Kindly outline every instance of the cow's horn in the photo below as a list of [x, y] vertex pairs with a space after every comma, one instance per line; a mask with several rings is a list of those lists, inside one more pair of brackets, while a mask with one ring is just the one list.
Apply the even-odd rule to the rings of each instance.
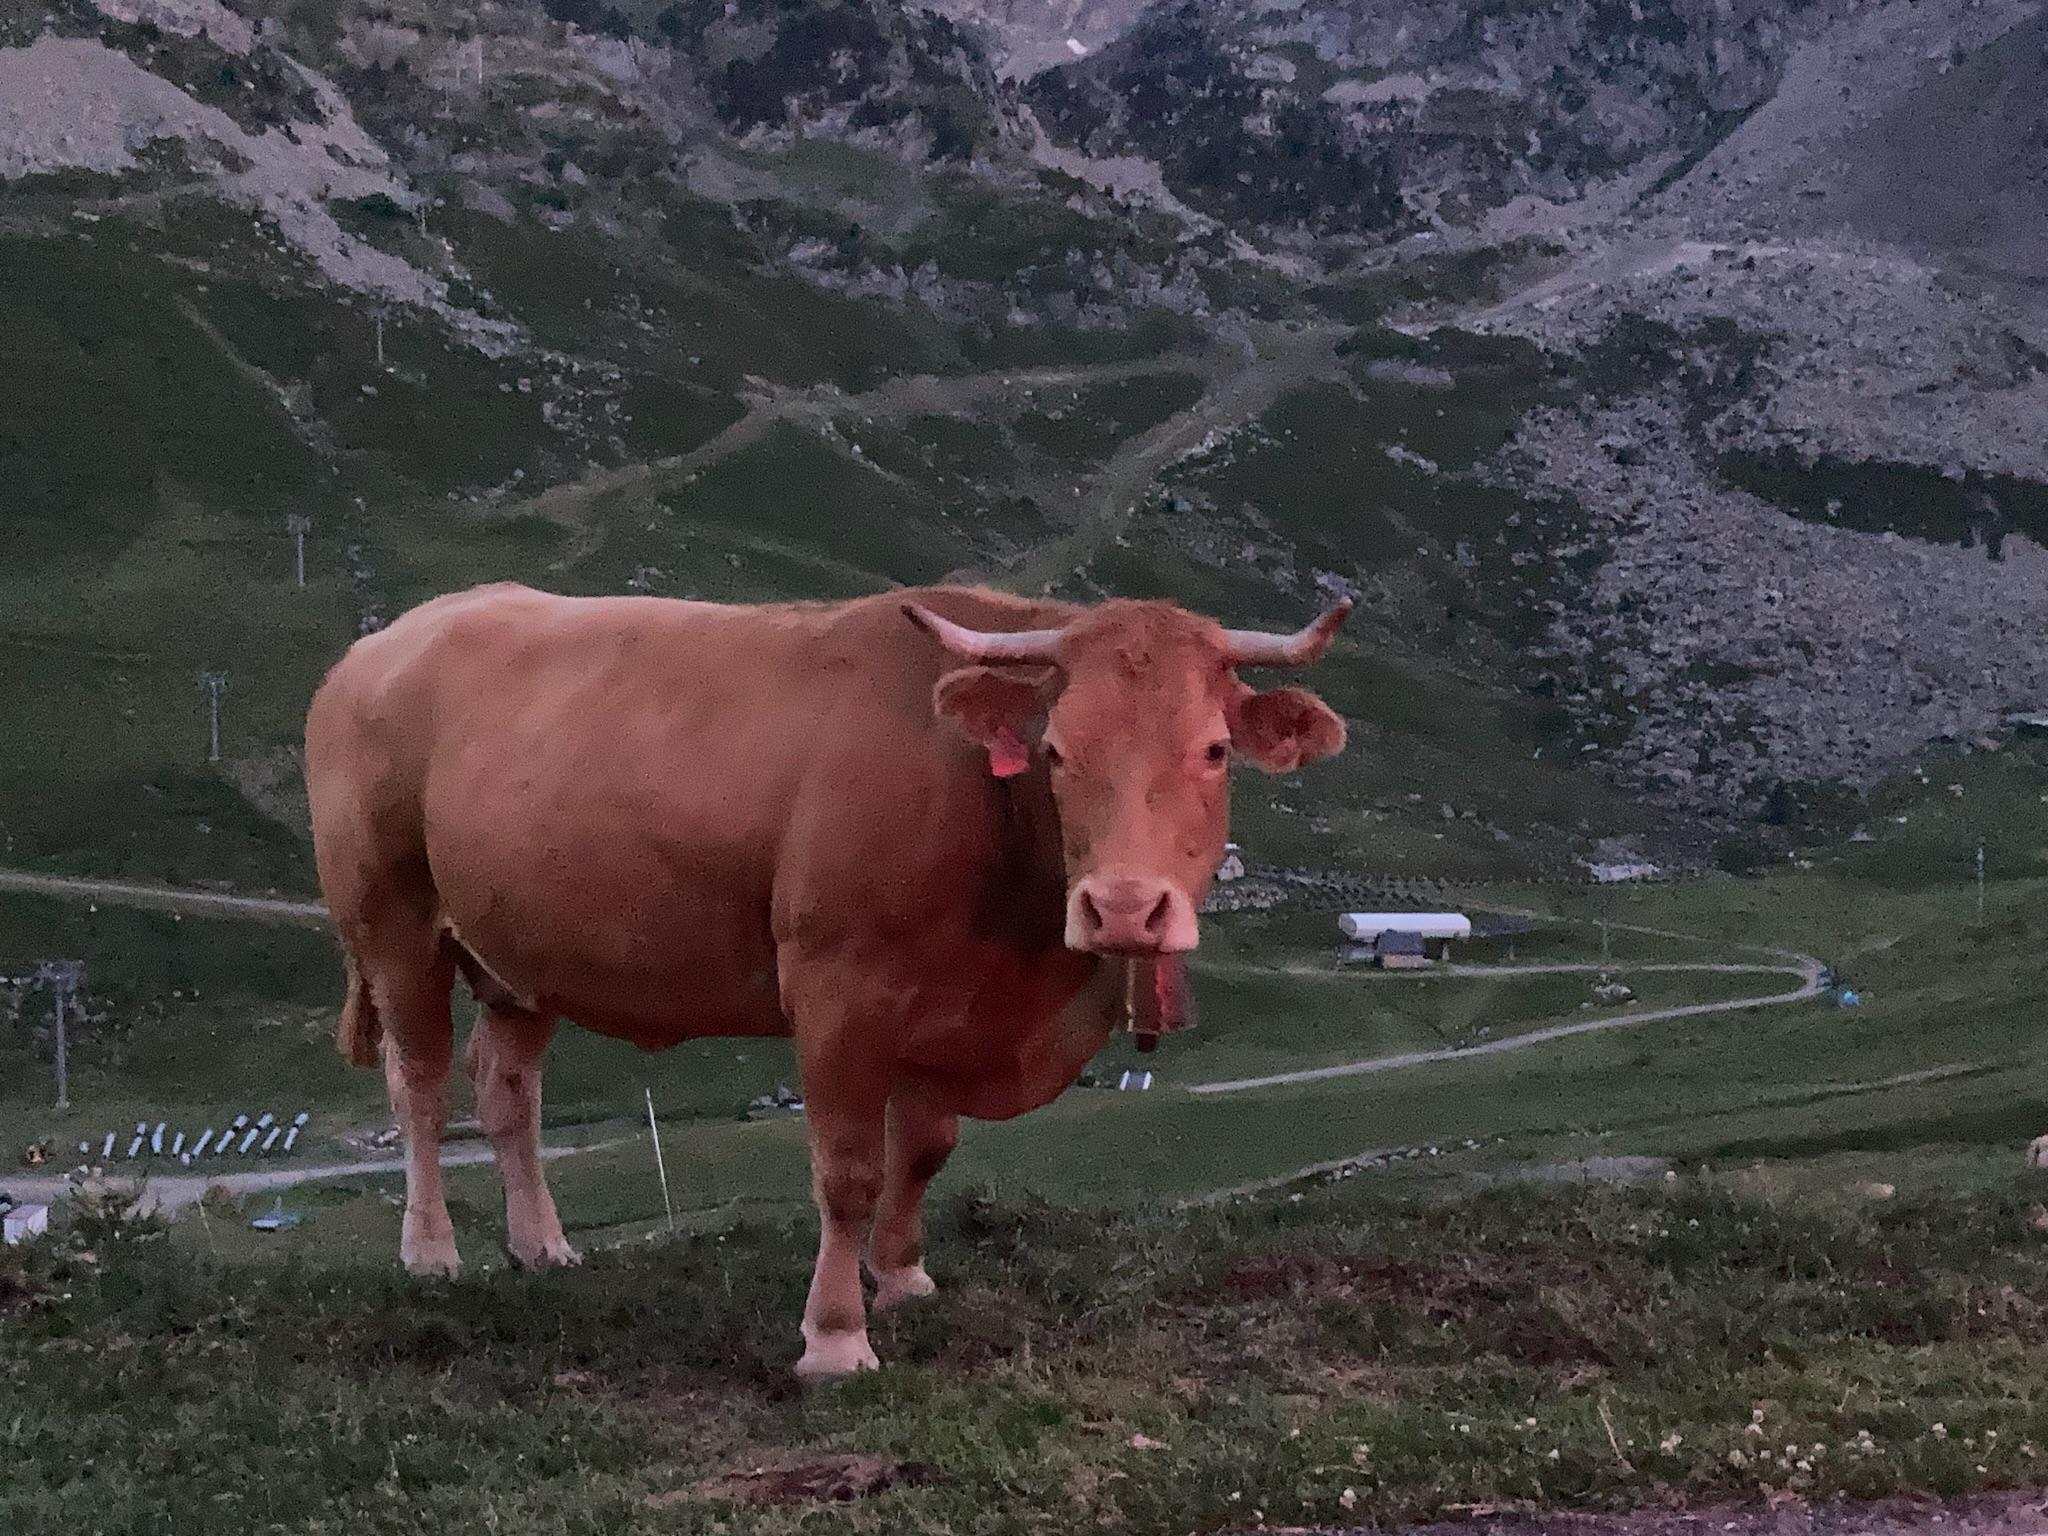
[[1010, 632], [984, 632], [955, 624], [919, 604], [906, 602], [902, 610], [910, 620], [935, 638], [950, 653], [965, 660], [986, 663], [1008, 662], [1050, 664], [1056, 660], [1056, 648], [1062, 632], [1058, 628]]
[[1349, 597], [1339, 601], [1302, 629], [1291, 635], [1274, 635], [1256, 631], [1226, 630], [1223, 637], [1232, 666], [1304, 666], [1314, 663], [1326, 653], [1354, 605]]

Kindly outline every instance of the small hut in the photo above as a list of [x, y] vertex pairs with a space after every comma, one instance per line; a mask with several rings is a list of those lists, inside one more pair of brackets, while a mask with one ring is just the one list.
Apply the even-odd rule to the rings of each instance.
[[1357, 944], [1373, 944], [1384, 932], [1397, 931], [1443, 941], [1470, 939], [1473, 930], [1470, 918], [1461, 913], [1424, 913], [1420, 912], [1370, 913], [1342, 913], [1337, 922], [1343, 936]]

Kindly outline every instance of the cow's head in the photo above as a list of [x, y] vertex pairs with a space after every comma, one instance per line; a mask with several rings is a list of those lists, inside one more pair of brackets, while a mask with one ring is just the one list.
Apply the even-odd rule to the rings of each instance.
[[1043, 763], [1058, 812], [1067, 884], [1065, 943], [1077, 951], [1143, 955], [1188, 951], [1198, 943], [1197, 909], [1223, 856], [1228, 829], [1228, 771], [1233, 756], [1273, 773], [1286, 773], [1339, 752], [1345, 740], [1344, 722], [1316, 696], [1293, 687], [1257, 692], [1237, 678], [1241, 666], [1305, 666], [1325, 653], [1352, 606], [1347, 599], [1291, 637], [1231, 630], [1165, 602], [1111, 601], [1080, 614], [1060, 629], [989, 633], [965, 628], [911, 602], [905, 613], [967, 665], [939, 679], [934, 708], [988, 750], [991, 772], [1007, 778]]

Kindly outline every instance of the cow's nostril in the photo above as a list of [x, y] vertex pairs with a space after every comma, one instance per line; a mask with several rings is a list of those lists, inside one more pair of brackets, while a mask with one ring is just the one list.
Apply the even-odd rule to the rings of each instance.
[[1170, 893], [1162, 891], [1146, 919], [1145, 928], [1148, 933], [1157, 934], [1163, 930], [1170, 914], [1171, 902]]
[[1102, 916], [1090, 893], [1084, 888], [1079, 894], [1078, 903], [1081, 917], [1090, 930], [1100, 930], [1103, 925]]

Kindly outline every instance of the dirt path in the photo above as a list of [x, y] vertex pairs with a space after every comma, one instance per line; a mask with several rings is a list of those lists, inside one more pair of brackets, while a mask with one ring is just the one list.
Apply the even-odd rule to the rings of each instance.
[[[1419, 979], [1447, 975], [1468, 978], [1494, 978], [1562, 974], [1624, 974], [1693, 973], [1806, 975], [1804, 964], [1756, 962], [1553, 962], [1518, 964], [1439, 964], [1420, 970], [1369, 973], [1377, 980]], [[1269, 966], [1241, 963], [1228, 963], [1204, 967], [1208, 971], [1228, 974], [1309, 976], [1330, 979], [1356, 979], [1361, 967], [1346, 964], [1314, 965], [1303, 963]]]
[[1013, 577], [1019, 591], [1047, 585], [1085, 564], [1105, 544], [1121, 534], [1134, 515], [1144, 492], [1162, 471], [1196, 451], [1210, 435], [1231, 431], [1259, 418], [1290, 390], [1341, 372], [1335, 348], [1350, 332], [1348, 328], [1321, 326], [1295, 332], [1268, 326], [1248, 335], [1237, 367], [1214, 378], [1205, 393], [1187, 408], [1124, 445], [1094, 476], [1079, 529], [1027, 556]]
[[848, 394], [829, 384], [793, 389], [756, 380], [742, 417], [688, 453], [595, 473], [495, 508], [496, 517], [539, 515], [568, 528], [576, 539], [554, 566], [573, 564], [594, 534], [589, 518], [595, 503], [617, 494], [646, 498], [760, 442], [777, 424], [807, 425], [815, 429], [849, 416], [887, 424], [920, 415], [961, 416], [996, 396], [1027, 395], [1035, 390], [1089, 386], [1165, 372], [1213, 372], [1218, 365], [1215, 356], [1191, 352], [1120, 362], [1000, 370], [964, 375], [923, 374], [894, 378], [864, 393]]
[[1612, 1017], [1553, 1025], [1471, 1046], [1406, 1052], [1327, 1067], [1189, 1085], [1188, 1092], [1204, 1096], [1343, 1077], [1367, 1075], [1430, 1063], [1504, 1054], [1581, 1035], [1738, 1010], [1788, 1005], [1809, 1000], [1823, 992], [1821, 964], [1808, 957], [1800, 957], [1797, 966], [1688, 965], [1672, 964], [1636, 968], [1595, 964], [1521, 967], [1456, 967], [1453, 974], [1490, 976], [1582, 970], [1589, 971], [1645, 970], [1717, 972], [1782, 972], [1801, 976], [1799, 988], [1771, 995], [1661, 1008]]
[[1000, 370], [968, 375], [915, 375], [893, 379], [861, 394], [845, 394], [829, 384], [794, 390], [757, 381], [740, 418], [689, 453], [592, 474], [493, 509], [496, 517], [540, 515], [571, 531], [571, 545], [554, 563], [557, 569], [576, 562], [598, 535], [590, 514], [598, 503], [612, 497], [647, 498], [759, 443], [780, 423], [821, 430], [838, 421], [893, 423], [918, 415], [962, 416], [999, 397], [1024, 397], [1041, 390], [1090, 386], [1161, 373], [1194, 373], [1205, 377], [1206, 390], [1192, 405], [1130, 441], [1087, 477], [1080, 524], [1072, 532], [1025, 555], [1012, 574], [1018, 590], [1029, 591], [1053, 583], [1122, 532], [1157, 474], [1201, 447], [1207, 438], [1256, 420], [1292, 389], [1342, 372], [1336, 349], [1349, 328], [1260, 326], [1234, 346], [1111, 363]]
[[329, 921], [325, 907], [316, 902], [225, 894], [144, 883], [45, 875], [19, 870], [0, 869], [0, 892], [19, 892], [208, 916], [323, 925]]
[[1503, 977], [1562, 974], [1649, 974], [1672, 973], [1747, 974], [1785, 974], [1805, 976], [1810, 973], [1806, 965], [1762, 963], [1656, 962], [1652, 963], [1616, 962], [1558, 962], [1521, 964], [1453, 964], [1435, 968], [1439, 973], [1470, 977]]

